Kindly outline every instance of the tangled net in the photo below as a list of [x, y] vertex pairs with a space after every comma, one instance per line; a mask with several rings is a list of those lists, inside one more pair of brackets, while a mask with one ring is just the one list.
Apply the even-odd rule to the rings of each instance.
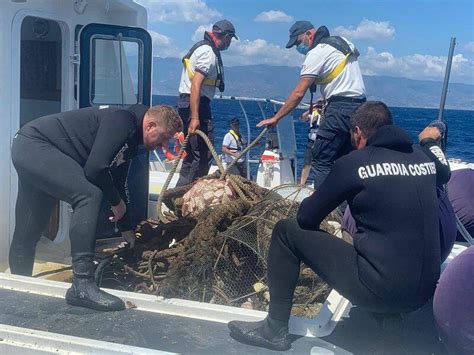
[[[188, 213], [183, 214], [184, 195], [191, 191], [193, 184], [168, 190], [163, 195], [163, 201], [169, 210], [165, 213], [169, 222], [165, 223], [158, 220], [146, 220], [139, 225], [137, 232], [141, 237], [135, 248], [120, 256], [116, 256], [103, 273], [102, 286], [163, 296], [169, 298], [178, 298], [268, 311], [269, 295], [266, 276], [266, 263], [273, 226], [281, 219], [295, 217], [298, 207], [306, 188], [292, 186], [288, 193], [267, 190], [244, 178], [232, 176], [233, 185], [237, 184], [241, 191], [232, 198], [228, 193], [220, 194], [223, 198], [221, 202], [205, 208], [198, 214]], [[331, 290], [311, 269], [302, 264], [299, 281], [295, 293], [292, 314], [311, 318], [315, 316]], [[321, 225], [321, 229], [331, 233], [336, 232], [327, 220], [341, 221], [337, 214], [331, 214]], [[201, 179], [210, 185], [219, 180], [220, 172]], [[204, 195], [200, 189], [199, 196]]]

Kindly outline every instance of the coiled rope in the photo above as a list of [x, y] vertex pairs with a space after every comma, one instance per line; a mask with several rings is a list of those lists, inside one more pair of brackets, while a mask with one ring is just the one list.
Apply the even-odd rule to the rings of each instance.
[[[196, 130], [195, 133], [201, 137], [208, 147], [216, 163], [221, 174], [221, 179], [225, 179], [228, 172], [231, 167], [245, 154], [263, 138], [268, 129], [269, 128], [264, 128], [260, 134], [243, 150], [239, 153], [231, 163], [224, 169], [222, 162], [213, 145], [205, 133], [200, 130]], [[179, 159], [176, 159], [160, 192], [157, 204], [157, 215], [162, 223], [168, 223], [172, 220], [163, 215], [162, 209], [163, 197], [168, 188], [173, 176], [175, 173], [181, 160], [190, 138], [189, 133], [185, 139], [178, 154]], [[235, 175], [229, 175], [227, 178], [230, 184], [240, 198], [247, 202], [252, 202], [252, 200], [248, 199], [243, 190], [243, 184], [241, 178]]]

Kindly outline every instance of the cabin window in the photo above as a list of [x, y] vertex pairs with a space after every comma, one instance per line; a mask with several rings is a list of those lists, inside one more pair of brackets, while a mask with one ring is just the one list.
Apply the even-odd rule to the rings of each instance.
[[62, 45], [62, 38], [61, 29], [58, 23], [55, 21], [29, 16], [23, 20], [21, 28], [21, 37], [20, 90], [20, 127], [35, 118], [46, 115], [56, 113], [61, 111], [61, 79], [62, 67], [61, 63]]
[[102, 38], [94, 38], [92, 41], [91, 76], [91, 102], [95, 105], [127, 105], [139, 103], [139, 44], [136, 42]]

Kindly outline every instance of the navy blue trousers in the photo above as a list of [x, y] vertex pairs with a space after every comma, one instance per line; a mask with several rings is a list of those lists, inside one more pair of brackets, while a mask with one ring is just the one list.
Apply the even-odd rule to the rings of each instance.
[[[186, 149], [187, 155], [183, 161], [178, 182], [176, 186], [182, 186], [191, 183], [200, 177], [207, 175], [209, 171], [211, 163], [212, 155], [203, 139], [199, 136], [195, 135], [190, 138]], [[201, 96], [199, 108], [200, 130], [206, 134], [212, 143], [213, 141], [213, 131], [212, 116], [209, 99]], [[185, 135], [186, 135], [190, 121], [190, 117], [189, 96], [181, 97], [178, 102], [178, 112], [183, 122]]]
[[350, 116], [357, 108], [362, 103], [358, 103], [339, 101], [334, 102], [330, 102], [326, 108], [324, 113], [324, 117], [318, 130], [316, 140], [313, 146], [312, 153], [312, 165], [315, 175], [314, 184], [315, 190], [320, 187], [329, 173], [335, 160], [348, 153], [352, 150], [350, 135]]

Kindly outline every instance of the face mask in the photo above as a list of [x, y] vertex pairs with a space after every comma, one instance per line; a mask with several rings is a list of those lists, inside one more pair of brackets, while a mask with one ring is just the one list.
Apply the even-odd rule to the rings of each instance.
[[296, 48], [296, 49], [300, 54], [305, 55], [309, 52], [309, 47], [303, 43], [300, 43]]
[[[300, 54], [305, 55], [309, 52], [310, 48], [309, 49], [310, 44], [308, 44], [308, 45], [304, 43], [306, 38], [306, 34], [303, 39], [299, 45], [297, 45], [296, 49]], [[311, 43], [311, 40], [308, 42]]]

